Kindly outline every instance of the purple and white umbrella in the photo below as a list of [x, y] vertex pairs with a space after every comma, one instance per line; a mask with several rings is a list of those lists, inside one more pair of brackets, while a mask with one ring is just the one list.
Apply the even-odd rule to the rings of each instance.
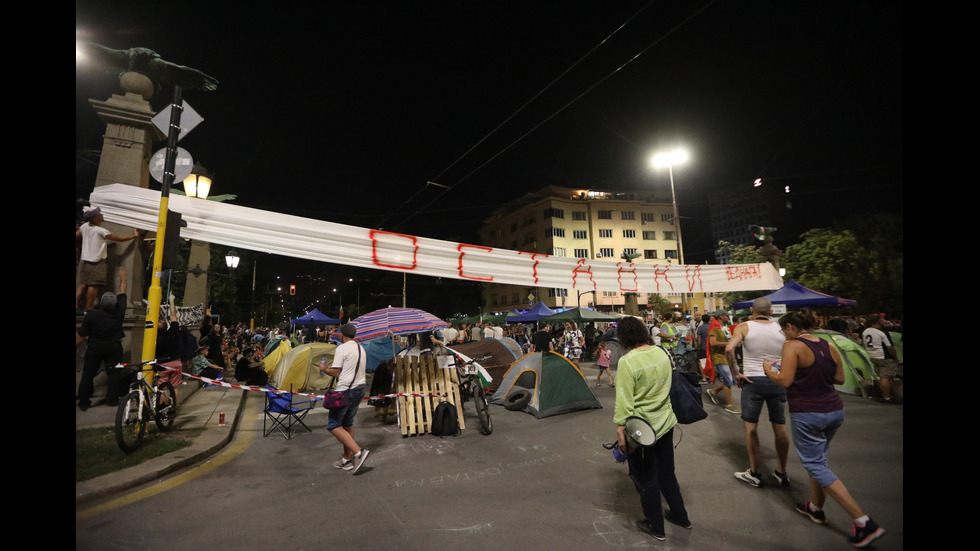
[[[349, 322], [357, 328], [355, 340], [360, 341], [372, 340], [390, 335], [400, 335], [432, 331], [448, 327], [448, 323], [425, 311], [413, 308], [401, 308], [389, 307], [362, 315]], [[335, 330], [331, 336], [340, 337], [339, 330]]]

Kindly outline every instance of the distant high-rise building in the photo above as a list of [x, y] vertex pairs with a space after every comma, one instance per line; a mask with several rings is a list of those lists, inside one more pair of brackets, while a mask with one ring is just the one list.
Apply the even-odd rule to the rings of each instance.
[[[720, 241], [725, 241], [734, 245], [760, 245], [752, 236], [748, 228], [753, 225], [789, 228], [791, 223], [790, 216], [792, 212], [791, 197], [782, 189], [774, 191], [760, 187], [747, 190], [743, 189], [715, 191], [708, 194], [709, 216], [713, 247]], [[715, 261], [720, 264], [727, 264], [729, 259], [715, 250]]]

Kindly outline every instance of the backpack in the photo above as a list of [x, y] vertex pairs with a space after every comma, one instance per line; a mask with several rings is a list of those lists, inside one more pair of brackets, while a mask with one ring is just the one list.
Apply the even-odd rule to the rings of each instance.
[[442, 401], [434, 408], [430, 432], [436, 436], [458, 436], [461, 432], [457, 416], [457, 411], [455, 405], [448, 401]]

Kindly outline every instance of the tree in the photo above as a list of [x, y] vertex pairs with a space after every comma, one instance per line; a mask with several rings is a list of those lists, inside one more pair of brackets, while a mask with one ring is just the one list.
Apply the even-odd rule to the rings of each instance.
[[841, 231], [823, 228], [815, 228], [801, 234], [802, 242], [787, 248], [787, 253], [790, 258], [787, 268], [797, 283], [820, 292], [846, 298], [857, 300], [859, 305], [868, 302], [871, 292], [881, 281], [883, 271], [880, 255], [863, 247], [854, 232], [846, 229]]
[[[751, 245], [736, 245], [723, 240], [718, 242], [716, 249], [722, 255], [728, 258], [729, 264], [752, 264], [765, 262], [760, 252], [760, 247]], [[769, 291], [741, 291], [723, 293], [722, 298], [723, 303], [728, 305], [743, 301], [750, 300], [769, 293]], [[782, 261], [785, 261], [785, 255]]]
[[672, 309], [672, 304], [664, 295], [656, 293], [649, 293], [647, 297], [649, 310], [650, 310], [656, 313], [656, 318], [659, 319], [659, 317], [664, 315]]

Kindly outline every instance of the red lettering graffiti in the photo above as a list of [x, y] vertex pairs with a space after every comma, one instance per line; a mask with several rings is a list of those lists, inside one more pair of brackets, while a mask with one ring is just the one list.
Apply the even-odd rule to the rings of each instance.
[[[572, 288], [578, 288], [577, 279], [579, 273], [587, 274], [592, 285], [592, 290], [598, 290], [591, 269], [591, 265], [584, 265], [586, 260], [587, 259], [578, 259], [576, 266], [573, 270], [573, 283]], [[578, 268], [585, 268], [583, 271]]]
[[688, 292], [700, 292], [703, 288], [703, 283], [701, 279], [701, 265], [696, 265], [692, 267], [691, 265], [686, 265], [685, 270], [685, 275], [688, 287]]
[[663, 277], [664, 283], [669, 286], [671, 293], [673, 290], [673, 286], [669, 279], [669, 271], [672, 265], [667, 265], [653, 264], [654, 276], [654, 284], [656, 288], [656, 292], [660, 292], [660, 278]]
[[762, 271], [759, 265], [728, 265], [725, 270], [726, 277], [729, 281], [738, 280], [761, 279], [762, 275]]
[[458, 259], [458, 273], [461, 278], [483, 281], [493, 281], [493, 277], [479, 277], [469, 276], [463, 273], [463, 257], [465, 254], [462, 249], [466, 247], [483, 250], [488, 252], [492, 251], [492, 248], [488, 247], [472, 245], [458, 244], [457, 249], [460, 253]]
[[523, 251], [518, 251], [518, 255], [525, 254], [530, 254], [533, 261], [532, 268], [533, 275], [535, 284], [539, 283], [538, 282], [538, 274], [537, 269], [539, 262], [537, 259], [538, 256], [547, 257], [548, 255], [540, 253], [527, 252]]
[[[390, 268], [405, 270], [414, 270], [417, 266], [417, 255], [419, 247], [416, 237], [408, 235], [389, 232], [378, 230], [370, 230], [370, 235], [372, 251], [372, 260], [375, 265]], [[379, 237], [389, 245], [381, 250], [388, 250], [388, 254], [394, 254], [394, 258], [391, 262], [401, 260], [393, 250], [392, 246], [396, 240], [388, 241], [383, 238], [388, 237], [393, 237], [399, 240], [409, 240], [412, 248], [412, 262], [408, 265], [404, 264], [381, 262], [379, 251]]]
[[[635, 263], [629, 263], [625, 264], [630, 268], [628, 270], [624, 270], [624, 263], [617, 262], [617, 280], [620, 291], [629, 292], [638, 292], [638, 281]], [[632, 288], [625, 288], [623, 285], [623, 274], [632, 274]]]

